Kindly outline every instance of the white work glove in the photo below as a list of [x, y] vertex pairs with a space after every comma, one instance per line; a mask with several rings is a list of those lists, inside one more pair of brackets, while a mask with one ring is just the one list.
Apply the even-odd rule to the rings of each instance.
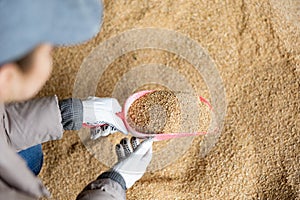
[[90, 135], [91, 133], [90, 138], [93, 140], [95, 140], [100, 137], [104, 137], [110, 135], [108, 134], [112, 134], [119, 131], [113, 126], [106, 124], [101, 124], [101, 125], [93, 127], [90, 128]]
[[131, 187], [134, 183], [142, 177], [146, 171], [146, 169], [150, 162], [152, 158], [152, 147], [153, 139], [148, 139], [144, 141], [140, 144], [138, 138], [132, 137], [130, 141], [126, 138], [122, 139], [120, 143], [116, 145], [116, 151], [118, 158], [118, 163], [111, 169], [117, 172], [122, 176], [125, 181], [127, 189]]
[[[115, 129], [125, 134], [129, 134], [121, 118], [116, 115], [116, 113], [118, 113], [122, 111], [122, 109], [120, 105], [116, 99], [112, 98], [106, 98], [90, 97], [87, 99], [82, 101], [83, 107], [83, 123], [88, 126], [91, 127], [91, 138], [94, 139], [101, 136], [106, 136], [110, 133], [116, 132]], [[111, 126], [109, 129], [105, 128], [104, 130], [103, 126], [103, 125], [107, 125]], [[102, 129], [100, 128], [98, 127], [102, 127]], [[107, 131], [110, 130], [112, 131]]]

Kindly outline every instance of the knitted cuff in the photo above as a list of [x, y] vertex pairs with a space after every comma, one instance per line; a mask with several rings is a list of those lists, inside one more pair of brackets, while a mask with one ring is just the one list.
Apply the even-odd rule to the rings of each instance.
[[118, 172], [114, 171], [108, 171], [103, 173], [96, 179], [104, 179], [108, 178], [113, 180], [114, 181], [115, 181], [120, 184], [123, 189], [126, 190], [127, 188], [126, 189], [126, 184], [124, 179]]
[[82, 103], [80, 99], [70, 98], [68, 99], [67, 99], [59, 101], [59, 105], [61, 113], [62, 119], [62, 123], [64, 130], [78, 130], [82, 127], [83, 119], [83, 108]]

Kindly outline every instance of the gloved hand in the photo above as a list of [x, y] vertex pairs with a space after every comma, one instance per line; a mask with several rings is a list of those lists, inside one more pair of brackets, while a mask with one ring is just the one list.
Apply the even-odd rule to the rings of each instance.
[[[91, 128], [92, 139], [95, 139], [100, 136], [105, 136], [116, 131], [115, 129], [125, 134], [129, 133], [128, 132], [121, 118], [115, 115], [123, 110], [117, 100], [113, 98], [106, 98], [90, 97], [86, 100], [82, 100], [83, 108], [83, 123]], [[112, 127], [102, 126], [108, 125]], [[103, 127], [101, 128], [98, 127]]]
[[118, 158], [118, 163], [111, 169], [117, 172], [122, 176], [125, 181], [127, 189], [131, 187], [134, 183], [142, 177], [145, 172], [147, 167], [152, 159], [152, 147], [153, 139], [148, 139], [144, 141], [140, 144], [138, 138], [132, 137], [130, 141], [126, 138], [122, 139], [120, 143], [116, 145], [116, 151]]

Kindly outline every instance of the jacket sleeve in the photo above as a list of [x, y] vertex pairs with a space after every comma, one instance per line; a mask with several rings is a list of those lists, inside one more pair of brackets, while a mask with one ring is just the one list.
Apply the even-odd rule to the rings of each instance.
[[114, 171], [109, 171], [111, 172], [105, 172], [99, 176], [96, 180], [87, 185], [83, 190], [77, 197], [77, 200], [125, 200], [126, 198], [126, 185], [124, 180], [122, 176], [118, 173]]
[[52, 140], [56, 140], [61, 138], [63, 134], [63, 130], [78, 130], [82, 127], [83, 115], [83, 107], [80, 99], [71, 98], [60, 101], [59, 102], [56, 96], [51, 97], [46, 97], [32, 100], [21, 103], [12, 103], [5, 106], [6, 113], [8, 120], [8, 134], [12, 147], [18, 151], [25, 149], [31, 146]]
[[5, 124], [9, 141], [11, 144], [12, 148], [18, 151], [22, 150], [34, 145], [42, 143], [47, 141], [52, 140], [60, 139], [63, 134], [63, 129], [61, 113], [59, 108], [57, 96], [47, 97], [32, 100], [20, 103], [13, 103], [5, 105], [5, 108], [7, 120], [7, 124]]

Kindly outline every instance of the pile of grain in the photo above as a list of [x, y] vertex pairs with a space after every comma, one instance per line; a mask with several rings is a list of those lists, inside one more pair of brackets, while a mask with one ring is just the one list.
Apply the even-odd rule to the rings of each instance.
[[[140, 199], [263, 199], [300, 199], [300, 162], [299, 105], [299, 73], [300, 59], [296, 59], [300, 53], [299, 34], [291, 23], [286, 23], [286, 19], [269, 4], [276, 1], [263, 1], [259, 0], [247, 1], [200, 1], [196, 0], [178, 1], [113, 1], [105, 0], [105, 8], [104, 21], [101, 32], [92, 40], [80, 46], [56, 49], [54, 53], [54, 70], [51, 78], [39, 96], [58, 95], [60, 99], [71, 97], [77, 73], [83, 60], [91, 50], [107, 39], [132, 28], [153, 27], [175, 30], [197, 41], [210, 55], [218, 68], [226, 89], [227, 113], [222, 133], [214, 149], [205, 157], [198, 156], [202, 144], [201, 137], [197, 137], [185, 155], [163, 170], [145, 174], [127, 193], [127, 200]], [[52, 199], [75, 199], [77, 194], [92, 180], [108, 168], [97, 160], [85, 147], [75, 132], [66, 132], [62, 140], [44, 143], [45, 162], [40, 177], [52, 193]], [[100, 80], [96, 95], [101, 97], [110, 96], [116, 84], [126, 72], [137, 66], [148, 63], [160, 63], [174, 68], [187, 78], [199, 95], [209, 96], [201, 78], [185, 60], [168, 52], [156, 49], [136, 51], [126, 54], [115, 61]], [[108, 156], [115, 156], [113, 148]], [[118, 136], [115, 134], [107, 138], [111, 139]], [[101, 157], [106, 156], [106, 152], [101, 152]], [[286, 4], [285, 0], [275, 2]]]
[[134, 102], [129, 108], [128, 115], [127, 119], [131, 127], [140, 132], [145, 133], [153, 134], [154, 133], [165, 133], [176, 132], [178, 129], [180, 118], [180, 112], [179, 103], [174, 93], [170, 91], [154, 91], [154, 92], [147, 94]]

